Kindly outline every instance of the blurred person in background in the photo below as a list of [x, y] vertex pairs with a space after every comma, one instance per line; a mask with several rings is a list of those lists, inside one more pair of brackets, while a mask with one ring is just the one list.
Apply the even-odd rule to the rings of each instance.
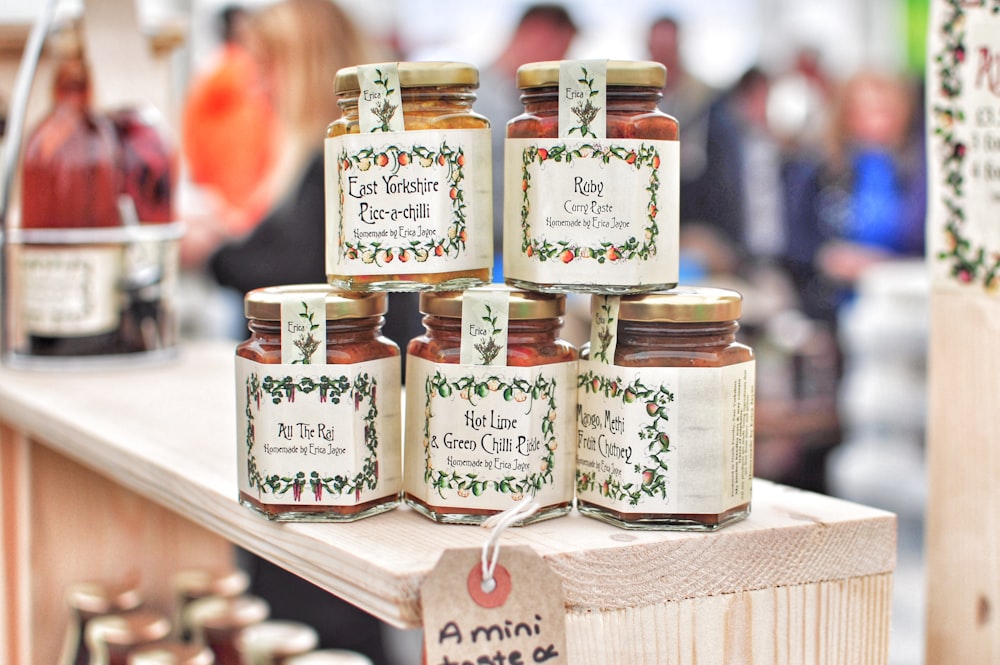
[[274, 139], [278, 128], [276, 112], [264, 87], [258, 62], [247, 46], [249, 10], [237, 5], [227, 5], [216, 15], [221, 45], [208, 64], [196, 74], [184, 100], [181, 124], [182, 152], [190, 181], [199, 191], [198, 201], [205, 215], [195, 223], [198, 232], [206, 223], [220, 228], [210, 233], [205, 237], [210, 244], [218, 234], [242, 234], [257, 223], [273, 202], [273, 193], [266, 185], [267, 177], [276, 162], [279, 147]]
[[[257, 10], [250, 16], [247, 44], [257, 60], [265, 92], [278, 117], [278, 156], [266, 180], [276, 195], [276, 203], [248, 234], [224, 243], [208, 257], [207, 269], [219, 284], [243, 295], [254, 288], [299, 283], [325, 283], [325, 209], [323, 148], [327, 125], [341, 115], [332, 83], [338, 69], [370, 61], [365, 39], [350, 17], [332, 0], [282, 0]], [[364, 612], [263, 559], [244, 553], [243, 564], [252, 578], [251, 590], [271, 603], [273, 617], [301, 621], [313, 626], [320, 632], [322, 648], [344, 648], [362, 652], [378, 665], [387, 663], [380, 622]], [[414, 313], [394, 311], [387, 321], [401, 320], [411, 327], [419, 326], [419, 317]]]
[[499, 54], [490, 65], [481, 70], [475, 110], [490, 119], [492, 135], [494, 242], [495, 254], [494, 281], [502, 281], [502, 251], [504, 194], [503, 183], [504, 159], [504, 141], [506, 137], [506, 122], [524, 112], [516, 82], [516, 70], [525, 63], [565, 59], [577, 32], [577, 28], [568, 10], [560, 4], [531, 4], [521, 15]]

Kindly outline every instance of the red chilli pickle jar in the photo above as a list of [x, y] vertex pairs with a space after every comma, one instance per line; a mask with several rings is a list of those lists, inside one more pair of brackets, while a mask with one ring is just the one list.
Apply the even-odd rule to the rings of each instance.
[[408, 344], [407, 368], [404, 497], [417, 511], [438, 522], [478, 524], [531, 494], [541, 506], [528, 522], [563, 515], [570, 510], [573, 494], [577, 350], [559, 337], [566, 302], [563, 295], [512, 290], [499, 284], [456, 292], [421, 293], [420, 301], [426, 333]]
[[676, 285], [678, 277], [679, 191], [679, 148], [677, 120], [657, 109], [667, 72], [660, 63], [605, 60], [534, 62], [518, 68], [517, 77], [525, 112], [509, 121], [505, 145], [503, 262], [505, 282], [520, 287], [540, 291], [624, 294], [667, 289]]
[[275, 521], [351, 521], [392, 509], [398, 504], [401, 485], [400, 385], [401, 367], [398, 346], [380, 334], [388, 301], [383, 293], [359, 294], [336, 290], [324, 284], [260, 288], [247, 294], [244, 309], [249, 322], [250, 338], [238, 346], [236, 354], [239, 502]]
[[328, 127], [325, 154], [327, 203], [326, 224], [328, 281], [335, 286], [357, 291], [410, 291], [459, 289], [490, 282], [493, 262], [491, 139], [489, 121], [472, 110], [479, 77], [475, 66], [456, 62], [403, 62], [364, 65], [342, 69], [337, 73], [334, 84], [343, 116]]
[[576, 497], [579, 512], [630, 529], [714, 530], [749, 515], [753, 469], [755, 381], [755, 360], [751, 349], [735, 340], [742, 299], [738, 293], [721, 289], [680, 287], [663, 293], [592, 297], [592, 337], [582, 350], [578, 388]]

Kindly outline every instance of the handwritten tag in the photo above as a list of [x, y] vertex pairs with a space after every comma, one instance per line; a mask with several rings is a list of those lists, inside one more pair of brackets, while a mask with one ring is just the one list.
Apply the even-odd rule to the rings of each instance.
[[481, 549], [446, 550], [421, 588], [426, 665], [526, 665], [540, 663], [563, 665], [569, 662], [566, 651], [564, 594], [561, 582], [541, 557], [528, 547], [505, 547], [501, 549], [492, 591], [485, 591], [482, 582]]

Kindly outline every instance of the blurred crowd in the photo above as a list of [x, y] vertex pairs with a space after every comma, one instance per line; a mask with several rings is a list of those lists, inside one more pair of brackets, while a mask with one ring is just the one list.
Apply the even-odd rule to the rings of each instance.
[[[678, 119], [681, 130], [681, 282], [735, 287], [745, 298], [742, 334], [758, 354], [757, 475], [812, 490], [826, 491], [825, 460], [843, 437], [836, 403], [842, 363], [838, 326], [854, 300], [857, 281], [875, 263], [923, 255], [926, 180], [920, 80], [901, 72], [862, 68], [846, 76], [832, 76], [819, 52], [803, 47], [781, 68], [752, 66], [732, 85], [722, 90], [697, 79], [683, 60], [684, 24], [675, 17], [666, 15], [636, 29], [648, 59], [663, 63], [669, 72], [660, 108]], [[364, 34], [349, 14], [330, 0], [283, 0], [247, 8], [229, 7], [219, 16], [219, 48], [210, 61], [199, 63], [185, 99], [182, 129], [188, 231], [182, 254], [188, 274], [216, 293], [230, 293], [234, 305], [225, 333], [239, 338], [244, 332], [239, 304], [245, 291], [266, 285], [325, 281], [322, 144], [327, 124], [340, 116], [331, 83], [338, 68], [367, 62], [409, 59], [396, 43]], [[481, 68], [482, 85], [475, 109], [493, 122], [495, 161], [501, 165], [504, 124], [521, 111], [513, 76], [520, 64], [585, 52], [570, 5], [546, 4], [527, 8], [492, 61]], [[412, 295], [394, 294], [386, 334], [402, 346], [422, 329]], [[502, 230], [502, 169], [495, 167], [495, 227]], [[584, 309], [567, 326], [584, 326], [573, 342], [585, 340], [589, 316]]]

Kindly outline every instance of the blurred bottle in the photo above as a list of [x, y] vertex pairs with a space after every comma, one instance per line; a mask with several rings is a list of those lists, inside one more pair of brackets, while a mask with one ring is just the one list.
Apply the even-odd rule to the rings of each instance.
[[89, 665], [90, 655], [85, 636], [87, 627], [91, 620], [110, 614], [132, 610], [140, 606], [143, 600], [140, 592], [134, 584], [114, 584], [103, 582], [81, 582], [70, 586], [66, 593], [66, 603], [70, 611], [70, 618], [61, 656], [59, 661], [60, 665]]
[[165, 123], [153, 107], [120, 109], [110, 115], [121, 149], [121, 160], [123, 192], [131, 198], [134, 203], [138, 219], [142, 223], [165, 223], [174, 222], [173, 195], [176, 178], [176, 153], [167, 138]]
[[215, 660], [211, 650], [203, 646], [167, 640], [141, 647], [131, 652], [128, 658], [128, 665], [215, 665]]
[[143, 647], [167, 638], [171, 630], [170, 622], [166, 616], [158, 611], [147, 609], [138, 609], [118, 614], [110, 614], [93, 619], [88, 625], [86, 631], [86, 638], [90, 654], [89, 665], [127, 665], [130, 654]]
[[268, 620], [249, 627], [242, 631], [237, 641], [243, 665], [286, 665], [294, 657], [308, 653], [316, 649], [319, 643], [319, 635], [313, 627], [301, 622], [281, 620]]
[[249, 576], [243, 571], [238, 569], [213, 570], [195, 568], [178, 571], [171, 579], [175, 597], [175, 638], [185, 642], [192, 641], [192, 628], [187, 623], [186, 615], [187, 609], [194, 602], [207, 597], [233, 598], [246, 592], [250, 582]]
[[184, 611], [182, 622], [186, 630], [190, 631], [192, 641], [206, 646], [213, 652], [217, 665], [245, 665], [240, 657], [239, 640], [243, 631], [268, 619], [270, 608], [267, 602], [258, 597], [246, 594], [231, 597], [209, 596], [191, 602]]
[[22, 179], [22, 228], [64, 228], [114, 227], [121, 224], [118, 207], [118, 195], [121, 190], [120, 151], [114, 128], [108, 119], [94, 112], [91, 106], [90, 71], [81, 53], [64, 56], [58, 64], [53, 89], [53, 108], [32, 132], [25, 146]]

